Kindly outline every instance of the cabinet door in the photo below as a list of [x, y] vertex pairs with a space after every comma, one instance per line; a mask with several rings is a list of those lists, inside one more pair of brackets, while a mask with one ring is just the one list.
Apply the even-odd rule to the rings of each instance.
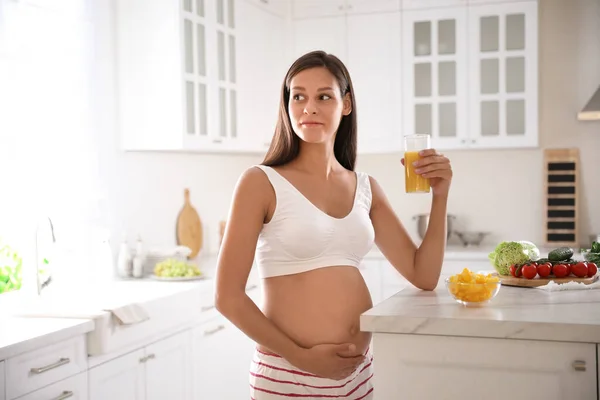
[[347, 62], [346, 31], [346, 20], [345, 16], [338, 16], [334, 17], [330, 17], [296, 20], [292, 22], [293, 26], [292, 37], [294, 45], [292, 58], [295, 59], [308, 52], [315, 50], [322, 50], [336, 56], [345, 63]]
[[[374, 385], [383, 393], [402, 393], [406, 399], [455, 399], [462, 398], [496, 400], [512, 399], [587, 400], [596, 398], [596, 345], [584, 343], [539, 342], [530, 340], [496, 339], [415, 335], [376, 334], [374, 338], [374, 356], [377, 361]], [[435, 385], [417, 384], [413, 382], [429, 382], [435, 376]], [[460, 382], [477, 382], [477, 384], [464, 386]], [[498, 385], [499, 381], [511, 383]]]
[[18, 398], [18, 400], [46, 400], [50, 399], [57, 400], [88, 400], [88, 372], [83, 372], [60, 381], [56, 382], [34, 392], [30, 393]]
[[537, 146], [538, 139], [537, 62], [538, 44], [537, 2], [526, 2], [477, 6], [469, 7], [469, 55], [470, 63], [469, 74], [471, 82], [470, 89], [470, 120], [471, 147], [499, 148]]
[[[358, 121], [358, 153], [396, 152], [400, 150], [401, 140], [401, 92], [401, 19], [400, 12], [348, 15], [347, 26], [348, 68], [353, 81]], [[376, 62], [365, 62], [365, 60], [376, 60]]]
[[344, 14], [346, 5], [345, 0], [292, 0], [292, 18], [298, 19], [333, 16], [341, 16]]
[[238, 125], [240, 138], [248, 149], [263, 151], [267, 150], [274, 132], [277, 120], [281, 86], [287, 70], [286, 59], [280, 55], [285, 46], [285, 21], [282, 17], [265, 11], [253, 3], [240, 1], [236, 11], [238, 45], [236, 49], [239, 60], [243, 60], [243, 67], [238, 70], [239, 103], [252, 106], [240, 107], [238, 111], [239, 121]]
[[466, 8], [442, 8], [423, 11], [408, 11], [404, 13], [403, 30], [403, 74], [407, 87], [404, 88], [404, 134], [432, 134], [432, 146], [439, 149], [451, 149], [465, 146], [467, 135], [467, 87], [466, 83], [467, 63], [467, 19]]
[[145, 362], [146, 374], [145, 372], [146, 400], [163, 400], [168, 398], [186, 400], [191, 400], [192, 381], [193, 377], [192, 372], [192, 360], [191, 356], [192, 344], [192, 332], [188, 330], [182, 333], [172, 336], [150, 345], [146, 349]]
[[90, 400], [146, 400], [144, 372], [144, 350], [137, 350], [98, 366], [90, 369], [88, 377]]
[[255, 347], [255, 343], [241, 332], [238, 328], [222, 316], [203, 324], [193, 330], [193, 349], [194, 399], [206, 399], [235, 400], [249, 398], [249, 369]]
[[5, 365], [4, 361], [0, 361], [0, 400], [5, 400], [6, 393], [5, 378]]

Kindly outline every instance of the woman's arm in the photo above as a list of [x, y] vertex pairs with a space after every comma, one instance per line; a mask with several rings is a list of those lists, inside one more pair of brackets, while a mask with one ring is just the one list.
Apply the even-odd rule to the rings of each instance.
[[273, 190], [263, 172], [257, 168], [249, 168], [240, 178], [235, 189], [218, 259], [216, 280], [215, 303], [217, 310], [253, 340], [289, 360], [295, 359], [301, 348], [273, 324], [262, 312], [248, 296], [245, 291], [247, 281], [254, 258], [257, 240], [273, 197]]
[[427, 231], [420, 246], [416, 246], [392, 208], [381, 187], [375, 179], [370, 177], [372, 192], [371, 218], [375, 231], [375, 241], [378, 247], [391, 264], [410, 282], [415, 286], [424, 290], [433, 290], [437, 285], [441, 271], [446, 244], [447, 225], [447, 203], [452, 171], [448, 159], [433, 150], [428, 150], [423, 157], [419, 172], [430, 179], [433, 191], [433, 195], [430, 216]]

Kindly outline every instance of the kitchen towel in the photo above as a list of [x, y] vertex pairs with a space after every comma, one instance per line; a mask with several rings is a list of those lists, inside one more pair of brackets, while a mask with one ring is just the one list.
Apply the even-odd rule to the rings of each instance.
[[110, 312], [120, 325], [130, 325], [143, 322], [149, 319], [149, 317], [145, 310], [139, 305], [135, 303], [131, 303], [124, 306], [115, 307], [108, 309], [103, 310]]

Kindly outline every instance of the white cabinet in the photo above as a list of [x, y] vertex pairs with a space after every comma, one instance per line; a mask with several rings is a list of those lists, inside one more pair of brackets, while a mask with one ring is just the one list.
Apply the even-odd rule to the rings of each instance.
[[[401, 54], [401, 16], [400, 11], [362, 14], [349, 14], [346, 19], [347, 67], [353, 82], [356, 103], [358, 123], [358, 154], [365, 154], [395, 152], [402, 144], [402, 127], [399, 116], [402, 112], [402, 94], [401, 75], [402, 71]], [[364, 60], [372, 60], [375, 62], [368, 62]]]
[[[358, 154], [396, 152], [401, 144], [401, 127], [399, 116], [402, 112], [401, 99], [402, 88], [401, 81], [401, 15], [399, 11], [367, 12], [368, 6], [363, 2], [357, 2], [365, 11], [361, 13], [343, 10], [331, 15], [292, 20], [293, 57], [294, 59], [310, 51], [322, 50], [338, 57], [347, 67], [353, 82], [358, 122]], [[334, 2], [320, 3], [324, 7]], [[377, 62], [365, 62], [370, 59]]]
[[415, 82], [404, 90], [404, 117], [406, 134], [427, 133], [432, 135], [434, 147], [441, 149], [534, 147], [538, 145], [537, 78], [537, 25], [537, 1], [468, 6], [431, 8], [426, 10], [404, 10], [403, 60], [405, 65], [403, 82]]
[[8, 400], [12, 400], [46, 386], [87, 370], [87, 355], [85, 349], [85, 338], [83, 335], [55, 343], [20, 354], [6, 360], [6, 396]]
[[467, 112], [467, 90], [468, 60], [466, 36], [467, 32], [467, 9], [463, 7], [454, 7], [404, 12], [403, 59], [405, 65], [403, 79], [406, 84], [404, 92], [404, 134], [432, 134], [432, 145], [437, 148], [448, 148], [459, 147], [466, 142], [468, 117]]
[[88, 391], [87, 372], [83, 372], [35, 391], [17, 399], [18, 400], [46, 400], [50, 399], [55, 400], [88, 400]]
[[484, 5], [469, 7], [469, 80], [474, 83], [469, 86], [469, 147], [488, 148], [534, 147], [538, 144], [538, 1], [529, 1], [501, 4]]
[[6, 398], [5, 374], [5, 365], [4, 361], [0, 361], [0, 400], [5, 400]]
[[145, 377], [143, 360], [145, 356], [143, 348], [127, 354], [90, 369], [88, 376], [90, 400], [102, 400], [106, 399], [117, 400], [145, 400]]
[[[416, 335], [374, 334], [374, 356], [377, 361], [375, 365], [374, 384], [380, 393], [402, 393], [403, 397], [413, 399], [456, 399], [461, 398], [495, 400], [508, 399], [588, 400], [597, 398], [596, 344], [548, 342], [526, 340], [494, 339]], [[466, 375], [472, 384], [463, 384]], [[431, 381], [435, 376], [435, 385], [423, 384]]]
[[181, 1], [159, 0], [148, 2], [144, 0], [122, 0], [115, 3], [116, 60], [118, 83], [118, 107], [123, 149], [128, 150], [234, 150], [238, 147], [237, 136], [237, 80], [235, 0], [185, 0]]
[[[193, 399], [206, 399], [235, 400], [249, 398], [249, 373], [250, 365], [256, 344], [226, 318], [221, 316], [206, 322], [193, 329], [193, 374], [194, 378]], [[248, 291], [248, 295], [259, 307], [262, 302], [262, 291], [257, 287]]]
[[[255, 343], [234, 325], [222, 316], [214, 320], [206, 322], [193, 330], [193, 354], [194, 362], [193, 373], [195, 377], [193, 399], [204, 399], [235, 400], [249, 398], [249, 369], [255, 347]], [[211, 377], [218, 377], [218, 379], [210, 378]]]
[[192, 343], [191, 332], [188, 330], [166, 338], [135, 351], [90, 369], [89, 374], [90, 400], [102, 400], [106, 399], [119, 400], [161, 400], [167, 398], [174, 398], [184, 400], [191, 400], [192, 381], [194, 378], [192, 374], [192, 361], [191, 357]]
[[268, 148], [274, 133], [278, 116], [281, 88], [288, 66], [288, 61], [286, 55], [286, 37], [287, 27], [286, 20], [275, 12], [271, 12], [251, 1], [239, 1], [236, 8], [237, 34], [236, 58], [243, 63], [243, 67], [237, 69], [238, 87], [238, 100], [240, 105], [246, 105], [238, 108], [238, 131], [243, 148], [250, 151], [265, 152]]

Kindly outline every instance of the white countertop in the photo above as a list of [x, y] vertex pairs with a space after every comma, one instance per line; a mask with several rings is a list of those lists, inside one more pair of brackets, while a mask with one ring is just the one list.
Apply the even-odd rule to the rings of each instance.
[[404, 289], [361, 315], [361, 330], [379, 333], [434, 335], [540, 340], [600, 343], [600, 289], [583, 290], [549, 291], [539, 289], [502, 286], [498, 294], [489, 304], [479, 307], [466, 307], [456, 302], [448, 292], [442, 278], [435, 291], [422, 291], [411, 286]]
[[6, 359], [31, 350], [48, 345], [55, 342], [67, 339], [71, 337], [89, 332], [94, 329], [94, 324], [92, 320], [80, 319], [42, 318], [29, 318], [3, 317], [0, 321], [0, 360]]

